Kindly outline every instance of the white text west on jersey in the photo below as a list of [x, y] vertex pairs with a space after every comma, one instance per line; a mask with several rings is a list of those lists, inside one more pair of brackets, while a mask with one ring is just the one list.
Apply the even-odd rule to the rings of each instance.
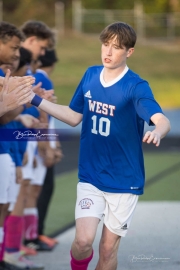
[[113, 105], [111, 105], [104, 103], [96, 101], [88, 100], [89, 104], [89, 110], [93, 112], [95, 112], [99, 114], [114, 116], [114, 110], [117, 108]]

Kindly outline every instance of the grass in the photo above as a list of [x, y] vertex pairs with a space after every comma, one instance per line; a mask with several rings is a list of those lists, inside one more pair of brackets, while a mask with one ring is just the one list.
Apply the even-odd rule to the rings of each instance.
[[[180, 87], [179, 78], [180, 70], [179, 66], [180, 56], [180, 47], [170, 45], [157, 44], [157, 46], [147, 43], [144, 45], [138, 43], [135, 48], [135, 52], [128, 61], [128, 65], [132, 70], [141, 75], [141, 77], [148, 81], [152, 89], [157, 100], [163, 108], [180, 108]], [[100, 43], [97, 36], [83, 35], [78, 36], [72, 35], [68, 35], [59, 40], [57, 48], [58, 56], [60, 60], [52, 74], [52, 79], [54, 83], [56, 94], [58, 97], [58, 102], [62, 104], [68, 104], [80, 80], [88, 66], [99, 64], [101, 64], [100, 51]]]
[[[54, 195], [50, 206], [49, 213], [47, 219], [45, 232], [48, 234], [52, 233], [61, 228], [73, 222], [74, 220], [74, 209], [76, 197], [77, 174], [77, 170], [72, 172], [63, 174], [56, 177], [56, 186]], [[177, 171], [168, 176], [164, 177], [155, 183], [145, 189], [145, 194], [142, 196], [140, 196], [140, 201], [160, 201], [158, 200], [173, 201], [180, 200], [179, 194], [180, 186], [179, 175], [180, 171]], [[180, 164], [180, 157], [178, 153], [171, 153], [145, 153], [145, 157], [146, 177], [147, 181], [153, 176], [179, 162]]]
[[[145, 187], [145, 191], [143, 196], [140, 196], [140, 201], [175, 201], [180, 200], [179, 192], [180, 184], [179, 178], [180, 172], [180, 170], [176, 171], [175, 171], [171, 174], [164, 176], [154, 183], [152, 185]], [[180, 164], [180, 157], [178, 152], [170, 153], [149, 153], [145, 154], [146, 181], [147, 183], [152, 177], [178, 163]]]
[[57, 177], [56, 178], [56, 185], [55, 190], [50, 207], [46, 223], [46, 228], [45, 233], [49, 234], [54, 232], [64, 227], [73, 222], [74, 218], [74, 212], [76, 197], [77, 175], [77, 171], [73, 171], [73, 172], [63, 174]]

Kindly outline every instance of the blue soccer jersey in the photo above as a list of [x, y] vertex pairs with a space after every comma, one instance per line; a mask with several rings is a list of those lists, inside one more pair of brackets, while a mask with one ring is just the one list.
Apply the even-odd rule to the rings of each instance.
[[34, 73], [35, 80], [36, 78], [35, 84], [38, 84], [40, 81], [42, 84], [41, 88], [44, 88], [46, 90], [50, 90], [54, 89], [54, 88], [53, 84], [51, 80], [48, 76], [48, 75], [44, 70], [38, 69], [37, 68], [35, 75]]
[[162, 113], [162, 110], [154, 98], [148, 83], [126, 67], [123, 73], [115, 80], [110, 83], [103, 82], [103, 66], [95, 66], [89, 68], [84, 75], [70, 103], [69, 107], [76, 112], [83, 114], [80, 148], [79, 163], [79, 178], [81, 182], [89, 183], [95, 186], [99, 189], [105, 192], [143, 194], [144, 183], [145, 179], [143, 154], [142, 149], [142, 142], [144, 125], [144, 121], [151, 125], [150, 117], [156, 113]]
[[[53, 83], [46, 72], [45, 71], [41, 69], [37, 69], [35, 74], [34, 75], [35, 79], [36, 79], [35, 83], [38, 84], [40, 82], [42, 83], [41, 88], [44, 88], [46, 90], [50, 90], [54, 89], [54, 87]], [[49, 114], [48, 116], [49, 122], [51, 118], [51, 117]]]

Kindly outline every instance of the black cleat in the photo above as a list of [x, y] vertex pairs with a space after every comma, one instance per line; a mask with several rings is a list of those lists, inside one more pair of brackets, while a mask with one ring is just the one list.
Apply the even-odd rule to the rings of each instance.
[[23, 268], [18, 268], [20, 267], [15, 266], [4, 261], [0, 261], [0, 270], [23, 270]]
[[26, 240], [24, 241], [24, 245], [29, 248], [35, 249], [37, 251], [52, 251], [54, 247], [49, 246], [47, 243], [45, 243], [38, 239], [34, 239], [36, 240]]

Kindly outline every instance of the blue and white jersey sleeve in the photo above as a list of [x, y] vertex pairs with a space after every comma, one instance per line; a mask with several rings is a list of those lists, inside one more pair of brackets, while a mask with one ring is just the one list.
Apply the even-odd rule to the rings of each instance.
[[54, 89], [53, 83], [52, 82], [48, 76], [41, 72], [37, 72], [34, 74], [35, 80], [36, 78], [35, 83], [36, 85], [41, 82], [42, 84], [42, 86], [40, 86], [46, 90], [50, 90]]
[[84, 106], [84, 99], [83, 88], [84, 82], [86, 79], [86, 73], [88, 72], [86, 72], [83, 77], [78, 86], [70, 103], [69, 107], [73, 110], [79, 113], [83, 114]]
[[20, 114], [28, 114], [34, 116], [35, 118], [39, 118], [40, 114], [39, 110], [35, 107], [33, 105], [32, 107], [24, 109], [22, 113]]
[[161, 108], [157, 102], [154, 98], [153, 94], [151, 90], [151, 89], [146, 81], [144, 81], [142, 82], [137, 84], [133, 92], [133, 100], [135, 108], [136, 111], [139, 117], [146, 121], [148, 125], [153, 125], [150, 118], [155, 114], [158, 113], [163, 113]]
[[0, 68], [0, 77], [5, 77], [5, 75], [4, 71]]

